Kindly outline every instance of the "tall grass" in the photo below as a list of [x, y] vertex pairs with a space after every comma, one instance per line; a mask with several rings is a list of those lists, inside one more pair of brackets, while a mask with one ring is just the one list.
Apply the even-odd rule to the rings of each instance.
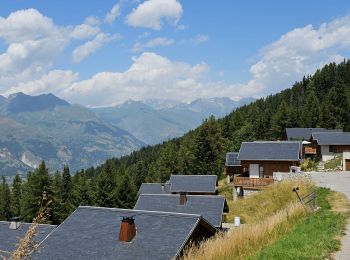
[[213, 238], [206, 241], [198, 247], [190, 247], [184, 257], [184, 259], [196, 259], [200, 260], [219, 259], [244, 259], [253, 255], [265, 246], [275, 241], [282, 235], [289, 231], [291, 228], [299, 219], [307, 214], [301, 205], [296, 203], [292, 203], [284, 209], [277, 212], [268, 218], [266, 218], [259, 223], [243, 226], [239, 228], [231, 230], [226, 233], [220, 233]]
[[333, 252], [340, 249], [340, 238], [344, 230], [349, 214], [349, 203], [344, 195], [334, 192], [328, 189], [320, 188], [318, 192], [317, 204], [322, 208], [313, 214], [311, 214], [295, 225], [292, 230], [282, 237], [275, 243], [266, 247], [253, 257], [250, 259], [325, 259], [330, 259]]
[[284, 208], [290, 203], [297, 201], [296, 194], [291, 190], [296, 187], [299, 187], [299, 193], [303, 196], [309, 193], [314, 187], [313, 183], [304, 179], [298, 179], [291, 181], [287, 181], [276, 183], [265, 190], [248, 196], [242, 199], [232, 200], [232, 192], [230, 193], [233, 187], [229, 185], [223, 185], [219, 187], [219, 193], [226, 196], [230, 210], [230, 211], [227, 217], [228, 222], [232, 222], [235, 216], [239, 216], [242, 223], [247, 223], [249, 224], [259, 222], [267, 216], [271, 215]]
[[239, 228], [231, 230], [225, 233], [221, 233], [197, 246], [193, 246], [187, 249], [183, 259], [244, 259], [255, 254], [264, 247], [274, 242], [289, 231], [298, 221], [308, 214], [302, 206], [297, 201], [296, 196], [292, 189], [298, 186], [302, 196], [308, 194], [314, 186], [312, 183], [304, 180], [297, 180], [293, 181], [287, 181], [273, 185], [267, 189], [243, 199], [238, 200], [233, 203], [230, 209], [231, 213], [236, 216], [240, 216], [245, 223], [249, 223], [248, 225], [244, 225]]

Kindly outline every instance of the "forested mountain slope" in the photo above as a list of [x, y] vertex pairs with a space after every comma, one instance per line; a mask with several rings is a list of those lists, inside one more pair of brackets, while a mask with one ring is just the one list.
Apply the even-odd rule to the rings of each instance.
[[[213, 118], [204, 121], [202, 125], [195, 130], [188, 133], [181, 138], [177, 138], [159, 145], [145, 148], [120, 159], [108, 160], [107, 164], [115, 164], [117, 170], [122, 170], [134, 178], [136, 185], [143, 181], [166, 181], [170, 174], [204, 174], [208, 173], [220, 174], [224, 163], [224, 159], [226, 151], [238, 151], [242, 141], [261, 140], [272, 140], [285, 139], [285, 127], [317, 127], [350, 129], [350, 60], [338, 64], [332, 63], [319, 70], [312, 76], [306, 76], [300, 81], [295, 83], [292, 88], [283, 91], [277, 94], [262, 98], [248, 105], [244, 105], [225, 117], [217, 120]], [[91, 171], [95, 175], [103, 171], [106, 164]]]

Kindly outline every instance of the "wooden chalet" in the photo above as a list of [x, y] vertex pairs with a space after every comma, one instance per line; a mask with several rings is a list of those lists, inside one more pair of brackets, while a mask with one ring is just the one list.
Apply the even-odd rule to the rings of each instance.
[[241, 163], [242, 169], [242, 173], [234, 177], [234, 186], [243, 188], [244, 189], [262, 189], [274, 182], [273, 177], [273, 172], [290, 172], [292, 166], [299, 166], [302, 160], [302, 146], [301, 142], [293, 141], [258, 141], [254, 142], [242, 142], [240, 150], [237, 158]]
[[[311, 144], [315, 148], [317, 156], [323, 161], [327, 161], [333, 159], [337, 156], [343, 156], [343, 153], [347, 153], [350, 152], [350, 132], [327, 132], [325, 133], [313, 133], [310, 140]], [[350, 159], [344, 164], [348, 163], [349, 165], [345, 170], [350, 170]]]

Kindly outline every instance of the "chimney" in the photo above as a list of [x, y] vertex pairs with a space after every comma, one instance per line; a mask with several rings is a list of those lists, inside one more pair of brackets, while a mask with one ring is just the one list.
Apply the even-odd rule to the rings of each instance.
[[123, 217], [121, 221], [119, 236], [119, 241], [130, 242], [135, 237], [136, 233], [136, 229], [133, 217]]
[[180, 195], [180, 205], [185, 205], [187, 200], [186, 193], [185, 192], [181, 192]]
[[14, 217], [10, 220], [10, 224], [9, 229], [13, 230], [17, 230], [20, 226], [21, 225], [20, 218], [18, 217]]

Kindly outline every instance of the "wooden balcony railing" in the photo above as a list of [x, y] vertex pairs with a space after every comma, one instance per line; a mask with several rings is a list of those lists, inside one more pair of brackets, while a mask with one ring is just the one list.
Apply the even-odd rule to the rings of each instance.
[[258, 178], [240, 177], [234, 177], [234, 186], [239, 186], [245, 188], [260, 189], [265, 188], [265, 187], [274, 183], [274, 180], [271, 178]]

